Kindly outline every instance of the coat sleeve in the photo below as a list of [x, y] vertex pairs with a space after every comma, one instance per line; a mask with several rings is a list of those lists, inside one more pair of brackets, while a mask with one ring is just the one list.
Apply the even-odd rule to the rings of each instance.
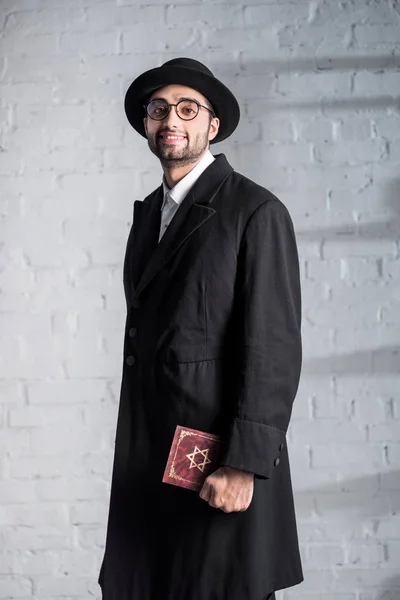
[[259, 206], [251, 216], [245, 227], [239, 250], [237, 277], [235, 285], [234, 315], [232, 321], [232, 337], [235, 356], [234, 382], [232, 388], [234, 396], [234, 416], [228, 435], [226, 449], [221, 464], [254, 473], [256, 477], [265, 479], [271, 477], [285, 443], [285, 438], [299, 381], [302, 358], [301, 333], [301, 297], [298, 254], [292, 220], [285, 206], [274, 197]]

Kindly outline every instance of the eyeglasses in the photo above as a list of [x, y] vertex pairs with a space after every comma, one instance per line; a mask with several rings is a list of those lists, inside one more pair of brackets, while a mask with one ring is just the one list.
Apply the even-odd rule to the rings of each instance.
[[192, 99], [181, 99], [177, 104], [169, 104], [166, 100], [159, 98], [161, 99], [154, 99], [146, 105], [144, 107], [148, 116], [153, 119], [159, 121], [164, 119], [168, 116], [172, 106], [175, 107], [175, 112], [180, 119], [187, 121], [193, 120], [198, 114], [201, 107], [211, 113], [215, 118], [215, 113], [207, 107]]

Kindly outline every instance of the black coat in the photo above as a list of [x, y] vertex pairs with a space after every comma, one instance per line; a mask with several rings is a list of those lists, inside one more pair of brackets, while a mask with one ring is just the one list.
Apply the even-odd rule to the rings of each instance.
[[[99, 577], [104, 600], [264, 600], [269, 592], [302, 582], [288, 455], [285, 438], [301, 370], [301, 303], [298, 257], [292, 222], [286, 207], [271, 193], [233, 170], [223, 154], [217, 156], [183, 201], [158, 245], [162, 197], [162, 186], [134, 206], [134, 220], [128, 241], [124, 267], [124, 282], [127, 306], [123, 369], [105, 554]], [[222, 435], [227, 444], [222, 464], [255, 473], [254, 495], [248, 510], [229, 514], [209, 506], [197, 493], [161, 482], [176, 424]]]

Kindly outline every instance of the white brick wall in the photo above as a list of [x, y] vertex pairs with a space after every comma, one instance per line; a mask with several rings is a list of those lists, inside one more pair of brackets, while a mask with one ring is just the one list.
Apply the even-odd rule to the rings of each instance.
[[290, 209], [297, 230], [303, 282], [304, 369], [289, 434], [300, 537], [305, 569], [305, 583], [279, 594], [280, 600], [398, 600], [400, 596], [400, 207], [400, 4], [395, 0], [282, 0], [174, 0], [171, 5], [158, 0], [2, 0], [0, 7], [0, 249], [0, 308], [2, 331], [0, 353], [0, 600], [86, 600], [100, 596], [96, 581], [104, 544], [121, 370], [124, 305], [121, 269], [133, 202], [158, 185], [161, 169], [141, 138], [129, 127], [123, 112], [123, 96], [129, 82], [142, 71], [182, 54], [205, 61], [238, 95], [244, 116], [235, 135], [218, 147], [240, 171], [276, 192]]

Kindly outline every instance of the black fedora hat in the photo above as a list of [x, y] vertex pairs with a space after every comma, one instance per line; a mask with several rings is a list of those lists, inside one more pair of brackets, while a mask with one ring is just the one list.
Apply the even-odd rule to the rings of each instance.
[[210, 143], [220, 142], [230, 136], [238, 125], [240, 117], [240, 110], [237, 100], [230, 90], [219, 80], [213, 74], [205, 65], [193, 59], [185, 58], [176, 58], [165, 63], [160, 67], [154, 68], [145, 72], [135, 79], [127, 90], [125, 98], [125, 111], [128, 119], [133, 128], [142, 136], [146, 137], [143, 121], [145, 114], [143, 106], [154, 91], [166, 85], [175, 84], [191, 87], [204, 95], [211, 104], [216, 115], [220, 120], [220, 124], [218, 134]]

